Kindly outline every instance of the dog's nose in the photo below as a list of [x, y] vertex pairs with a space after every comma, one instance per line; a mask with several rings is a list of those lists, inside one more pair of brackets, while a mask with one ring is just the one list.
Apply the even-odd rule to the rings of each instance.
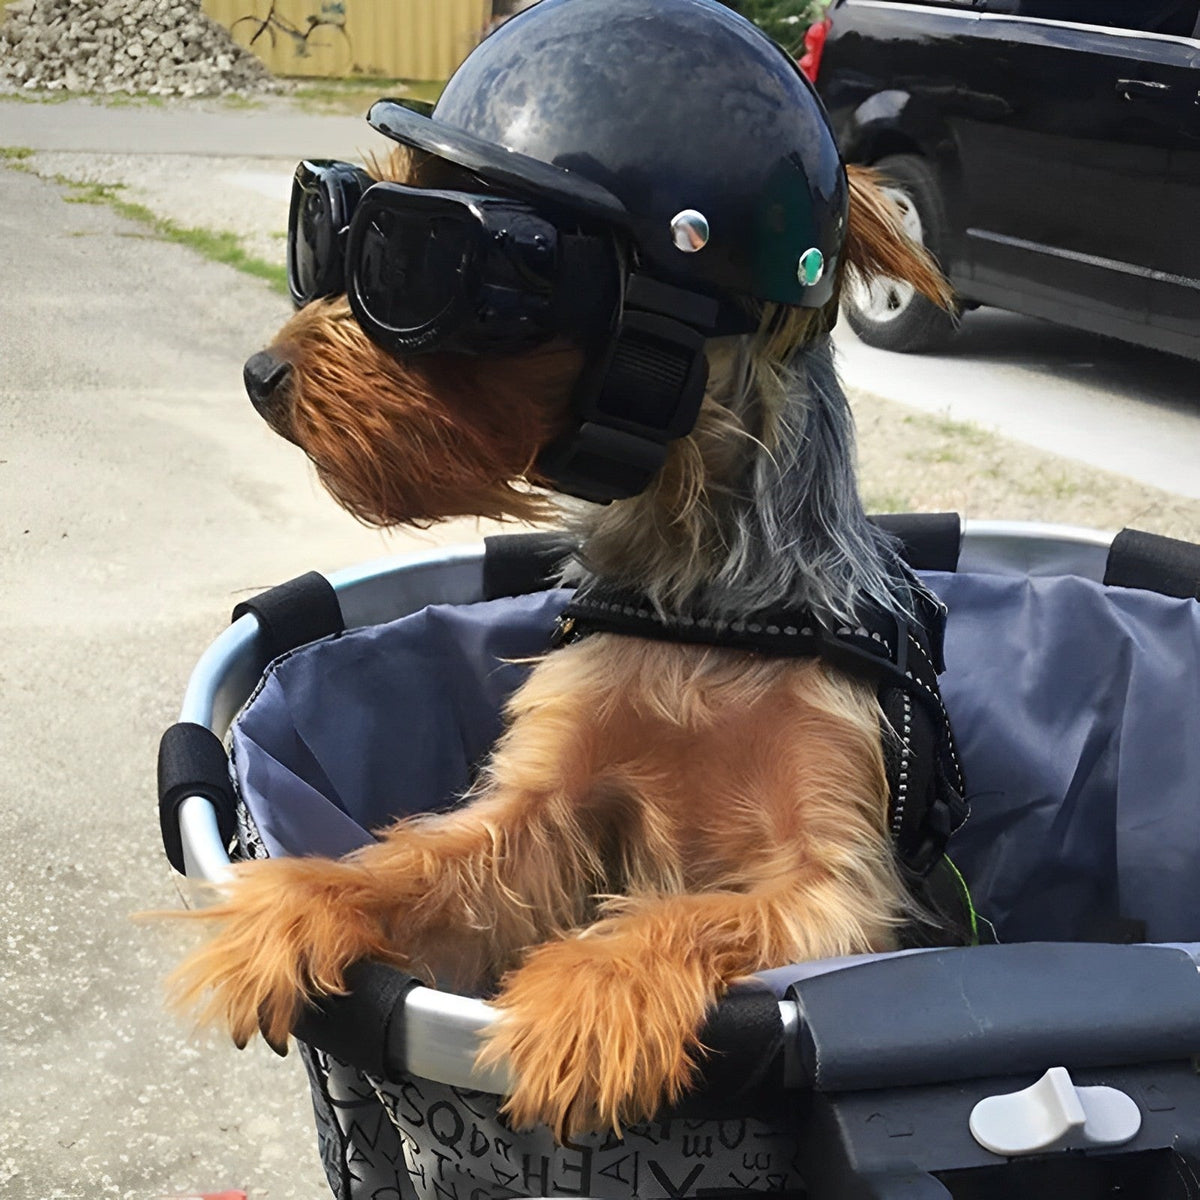
[[270, 351], [265, 350], [254, 354], [245, 363], [243, 373], [245, 389], [256, 410], [269, 421], [274, 421], [285, 415], [287, 402], [285, 385], [291, 373], [291, 367], [288, 362], [273, 355]]

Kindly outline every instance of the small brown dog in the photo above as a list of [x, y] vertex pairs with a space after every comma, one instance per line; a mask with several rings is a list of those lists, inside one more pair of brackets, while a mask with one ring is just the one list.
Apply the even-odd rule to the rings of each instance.
[[[245, 1043], [258, 1031], [282, 1049], [307, 999], [343, 990], [345, 969], [360, 959], [379, 959], [440, 983], [490, 993], [501, 1014], [481, 1058], [510, 1062], [516, 1083], [504, 1111], [516, 1126], [546, 1121], [559, 1137], [644, 1119], [681, 1096], [693, 1077], [704, 1016], [733, 981], [772, 965], [893, 947], [915, 904], [894, 856], [880, 707], [874, 685], [814, 657], [775, 657], [735, 647], [598, 632], [547, 653], [509, 703], [507, 730], [470, 794], [448, 812], [399, 820], [373, 844], [339, 861], [305, 857], [239, 865], [221, 903], [196, 915], [220, 928], [174, 975], [174, 1000]], [[567, 577], [585, 592], [598, 582], [638, 593], [659, 616], [702, 624], [785, 608], [849, 622], [861, 598], [902, 614], [912, 605], [891, 542], [866, 522], [854, 487], [852, 421], [831, 364], [830, 307], [805, 309], [763, 304], [758, 331], [707, 342], [708, 382], [692, 432], [669, 443], [665, 464], [641, 494], [574, 514], [582, 551]], [[309, 303], [281, 331], [259, 366], [255, 402], [274, 429], [306, 451], [328, 489], [351, 513], [371, 524], [423, 523], [461, 514], [529, 519], [549, 514], [538, 456], [565, 429], [584, 355], [566, 338], [512, 355], [392, 354], [368, 338], [343, 297]], [[853, 171], [839, 275], [903, 277], [936, 303], [948, 304], [947, 286], [930, 259], [904, 236], [898, 214], [868, 171]], [[460, 184], [463, 172], [420, 157], [395, 159], [375, 173], [423, 187]]]
[[[240, 867], [224, 902], [197, 915], [222, 923], [218, 936], [181, 966], [174, 979], [176, 1002], [227, 1028], [241, 1045], [259, 1031], [281, 1048], [306, 997], [341, 990], [345, 967], [362, 958], [380, 959], [458, 987], [487, 988], [503, 976], [495, 1003], [505, 1013], [484, 1054], [488, 1062], [507, 1056], [519, 1081], [506, 1109], [514, 1124], [548, 1121], [559, 1135], [646, 1118], [684, 1092], [693, 1071], [698, 1029], [715, 999], [737, 978], [786, 962], [890, 948], [910, 903], [892, 858], [879, 712], [873, 688], [812, 659], [771, 659], [749, 652], [599, 634], [548, 654], [509, 703], [507, 731], [467, 802], [445, 814], [400, 820], [374, 844], [338, 862], [311, 858], [257, 862]], [[504, 360], [391, 357], [363, 335], [343, 299], [310, 304], [282, 329], [270, 352], [291, 368], [269, 407], [271, 425], [308, 452], [328, 489], [355, 515], [377, 524], [424, 522], [459, 514], [537, 518], [547, 511], [530, 464], [556, 431], [579, 364], [576, 352], [562, 345]], [[778, 373], [827, 340], [821, 312], [789, 318], [782, 331], [711, 348], [711, 383], [694, 433], [673, 445], [665, 468], [647, 493], [582, 517], [583, 560], [598, 577], [638, 582], [672, 605], [730, 569], [725, 526], [734, 482], [752, 459], [770, 467], [782, 441], [805, 443], [807, 431], [782, 431], [793, 415]], [[867, 172], [853, 172], [846, 257], [851, 270], [902, 277], [941, 302], [945, 285], [926, 258], [903, 239], [894, 213]]]

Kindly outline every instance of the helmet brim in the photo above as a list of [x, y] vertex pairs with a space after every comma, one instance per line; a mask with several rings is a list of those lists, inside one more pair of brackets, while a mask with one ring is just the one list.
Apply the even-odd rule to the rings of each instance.
[[429, 108], [421, 102], [389, 98], [376, 101], [369, 110], [367, 120], [377, 132], [396, 142], [433, 155], [477, 174], [488, 181], [521, 194], [532, 194], [545, 200], [562, 204], [581, 216], [628, 228], [630, 217], [620, 200], [605, 188], [575, 173], [478, 137], [426, 115], [417, 108]]

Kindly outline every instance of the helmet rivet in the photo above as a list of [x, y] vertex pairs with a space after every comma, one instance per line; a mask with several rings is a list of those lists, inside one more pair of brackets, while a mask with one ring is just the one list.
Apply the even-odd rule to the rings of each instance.
[[710, 228], [706, 217], [699, 211], [692, 209], [685, 209], [672, 218], [670, 225], [673, 243], [677, 249], [685, 253], [694, 253], [704, 248], [710, 238]]
[[800, 283], [805, 286], [815, 285], [823, 276], [825, 263], [823, 253], [817, 248], [813, 247], [808, 249], [799, 259], [797, 271], [797, 277]]

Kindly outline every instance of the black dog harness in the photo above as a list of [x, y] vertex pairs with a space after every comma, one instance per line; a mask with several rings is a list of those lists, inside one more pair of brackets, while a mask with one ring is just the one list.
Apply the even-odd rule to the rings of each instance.
[[577, 592], [560, 617], [553, 645], [569, 644], [591, 634], [604, 632], [671, 642], [706, 644], [783, 657], [818, 657], [838, 669], [875, 684], [885, 726], [883, 744], [890, 792], [889, 821], [894, 850], [908, 885], [921, 908], [934, 914], [931, 922], [912, 923], [901, 938], [906, 946], [961, 944], [977, 940], [975, 918], [964, 883], [944, 853], [949, 837], [966, 820], [965, 783], [936, 678], [945, 669], [942, 654], [946, 609], [932, 594], [912, 580], [918, 620], [906, 623], [873, 604], [862, 604], [852, 624], [830, 626], [805, 610], [767, 611], [733, 618], [681, 613], [662, 618], [644, 596], [595, 583]]

